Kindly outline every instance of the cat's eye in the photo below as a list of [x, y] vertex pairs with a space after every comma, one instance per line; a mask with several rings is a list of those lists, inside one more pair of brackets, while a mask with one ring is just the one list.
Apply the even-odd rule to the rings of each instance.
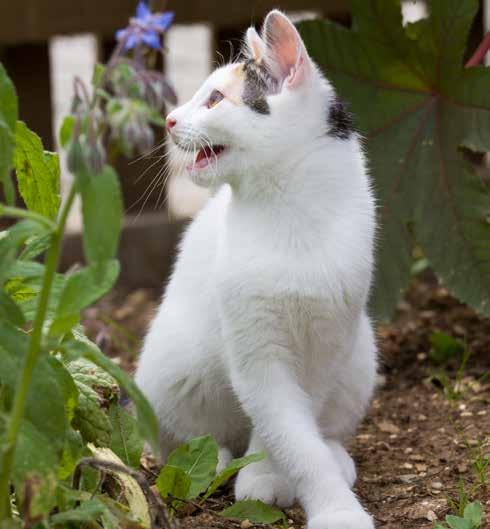
[[207, 108], [211, 109], [224, 99], [225, 96], [219, 91], [217, 90], [213, 90], [206, 104]]

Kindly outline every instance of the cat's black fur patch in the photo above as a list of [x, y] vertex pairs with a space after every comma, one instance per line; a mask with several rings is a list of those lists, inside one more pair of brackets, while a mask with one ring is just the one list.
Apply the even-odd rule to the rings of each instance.
[[247, 60], [244, 65], [245, 76], [244, 87], [242, 98], [243, 102], [253, 110], [260, 114], [266, 115], [270, 114], [270, 108], [266, 98], [267, 94], [271, 92], [273, 80], [265, 68], [252, 60]]
[[329, 108], [327, 121], [328, 125], [328, 135], [342, 140], [346, 140], [349, 139], [354, 130], [353, 116], [349, 111], [346, 103], [336, 96]]

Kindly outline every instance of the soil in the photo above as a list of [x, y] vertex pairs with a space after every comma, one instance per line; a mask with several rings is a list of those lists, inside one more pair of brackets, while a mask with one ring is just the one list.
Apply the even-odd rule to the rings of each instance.
[[[443, 520], [447, 513], [456, 514], [462, 488], [471, 500], [479, 500], [487, 514], [481, 528], [490, 527], [490, 319], [479, 316], [471, 309], [459, 303], [429, 275], [413, 283], [399, 307], [394, 323], [378, 326], [381, 367], [379, 379], [379, 387], [369, 413], [351, 444], [350, 451], [357, 463], [358, 475], [356, 491], [361, 501], [376, 519], [376, 527], [386, 529], [433, 529], [435, 520]], [[159, 301], [159, 293], [149, 290], [139, 290], [129, 293], [119, 291], [86, 313], [85, 322], [91, 335], [108, 355], [130, 371], [135, 367], [141, 339]], [[269, 527], [225, 519], [216, 514], [233, 502], [232, 486], [209, 500], [202, 506], [188, 504], [179, 516], [183, 529], [208, 528], [233, 529], [238, 528]], [[459, 370], [461, 361], [459, 356], [441, 366], [435, 365], [430, 356], [430, 335], [436, 331], [443, 331], [462, 341], [471, 353], [467, 366]], [[288, 527], [301, 529], [305, 522], [301, 509], [296, 506], [287, 510]], [[479, 475], [475, 468], [484, 466]]]

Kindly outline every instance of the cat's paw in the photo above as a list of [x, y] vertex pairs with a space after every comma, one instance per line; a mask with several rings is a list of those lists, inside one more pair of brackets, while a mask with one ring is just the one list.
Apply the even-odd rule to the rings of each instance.
[[250, 472], [250, 469], [244, 468], [238, 475], [235, 486], [235, 495], [237, 500], [259, 500], [268, 504], [275, 504], [281, 507], [289, 507], [294, 503], [295, 495], [294, 488], [290, 486], [282, 477], [273, 473], [262, 473]]
[[365, 512], [359, 509], [360, 510], [330, 510], [315, 516], [308, 522], [307, 527], [309, 529], [375, 529], [372, 517]]
[[227, 467], [231, 461], [233, 457], [231, 452], [228, 448], [224, 447], [220, 447], [219, 449], [218, 456], [218, 461], [216, 469], [216, 473], [219, 473]]

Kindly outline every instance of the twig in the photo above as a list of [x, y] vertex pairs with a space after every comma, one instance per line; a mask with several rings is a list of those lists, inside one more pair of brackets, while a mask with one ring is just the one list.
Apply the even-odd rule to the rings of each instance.
[[142, 473], [131, 469], [123, 465], [94, 458], [83, 458], [78, 464], [74, 474], [73, 483], [74, 487], [78, 487], [80, 483], [81, 471], [81, 466], [89, 466], [97, 469], [109, 471], [116, 473], [122, 473], [130, 476], [138, 483], [148, 503], [150, 512], [152, 529], [160, 529], [160, 519], [163, 524], [163, 527], [167, 529], [178, 529], [178, 522], [169, 518], [166, 506], [162, 500], [153, 492], [147, 480]]

